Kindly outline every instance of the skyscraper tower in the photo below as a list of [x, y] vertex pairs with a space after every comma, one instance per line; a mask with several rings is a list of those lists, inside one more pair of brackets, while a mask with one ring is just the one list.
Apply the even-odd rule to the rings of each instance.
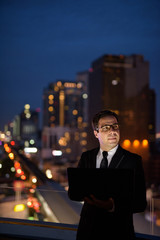
[[[101, 110], [108, 109], [115, 111], [119, 117], [121, 132], [121, 141], [123, 144], [126, 139], [129, 146], [137, 143], [137, 146], [142, 144], [144, 139], [146, 144], [149, 139], [149, 131], [150, 115], [149, 111], [151, 111], [149, 95], [150, 97], [149, 80], [149, 63], [144, 60], [143, 56], [139, 55], [135, 55], [127, 56], [121, 55], [117, 56], [113, 55], [105, 55], [92, 62], [92, 68], [90, 73], [89, 82], [89, 120], [91, 120], [94, 114]], [[89, 145], [89, 148], [96, 144], [93, 136], [92, 141], [88, 141]], [[152, 121], [152, 134], [155, 130], [155, 122]], [[90, 134], [92, 131], [90, 127]], [[138, 142], [133, 142], [136, 140]]]
[[83, 121], [83, 107], [85, 103], [84, 86], [85, 85], [81, 82], [56, 81], [58, 82], [54, 83], [51, 83], [48, 88], [44, 90], [43, 99], [44, 108], [43, 121], [43, 126], [53, 127], [58, 126], [62, 126], [77, 127], [80, 122]]
[[86, 150], [85, 147], [87, 145], [86, 136], [86, 127], [87, 123], [86, 112], [86, 102], [88, 97], [85, 86], [84, 82], [81, 75], [81, 77], [79, 76], [76, 82], [63, 81], [59, 81], [50, 84], [48, 88], [44, 90], [43, 99], [43, 120], [42, 143], [43, 150], [42, 153], [44, 158], [52, 158], [51, 152], [54, 150], [61, 150], [63, 153], [62, 157], [71, 160], [76, 161], [78, 157], [80, 157], [82, 151]]

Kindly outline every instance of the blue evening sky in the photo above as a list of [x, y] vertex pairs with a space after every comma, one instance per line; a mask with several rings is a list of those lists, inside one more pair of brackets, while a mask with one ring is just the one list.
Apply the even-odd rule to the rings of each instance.
[[126, 55], [137, 54], [142, 54], [145, 60], [150, 62], [150, 87], [155, 90], [157, 98], [157, 130], [160, 131], [160, 47], [160, 0], [79, 0], [1, 0], [0, 3], [0, 115], [0, 130], [2, 130], [4, 124], [12, 120], [14, 116], [22, 111], [25, 104], [30, 103], [32, 110], [38, 107], [42, 108], [42, 101], [43, 89], [47, 87], [49, 83], [59, 79], [68, 80], [75, 80], [76, 73], [90, 68], [91, 62], [105, 54], [122, 54]]

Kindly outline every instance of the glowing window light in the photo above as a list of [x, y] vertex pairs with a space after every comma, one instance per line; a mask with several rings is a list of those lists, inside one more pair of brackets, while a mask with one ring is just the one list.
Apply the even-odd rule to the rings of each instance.
[[52, 152], [53, 156], [61, 156], [62, 155], [62, 151], [60, 150], [53, 150]]
[[28, 113], [26, 113], [26, 117], [28, 120], [31, 116], [31, 115], [28, 111]]
[[82, 135], [81, 133], [82, 137], [86, 138], [87, 137], [87, 133], [86, 132], [82, 132]]
[[11, 134], [10, 130], [9, 132], [8, 130], [6, 133], [7, 136], [10, 136]]
[[30, 142], [31, 146], [32, 145], [35, 143], [34, 139], [31, 139]]
[[144, 147], [148, 147], [148, 140], [146, 139], [145, 138], [142, 142], [142, 146]]
[[78, 89], [82, 88], [82, 83], [80, 82], [81, 83], [77, 83], [77, 88], [80, 88]]
[[87, 141], [86, 140], [82, 140], [80, 143], [82, 146], [87, 145]]
[[58, 81], [57, 84], [58, 87], [61, 87], [62, 86], [62, 82], [60, 81]]
[[53, 112], [54, 109], [51, 105], [48, 109], [49, 112]]
[[78, 113], [78, 112], [75, 108], [72, 112], [73, 115], [77, 115]]
[[123, 147], [128, 148], [129, 148], [131, 144], [130, 140], [127, 139], [123, 141]]
[[85, 93], [82, 95], [83, 99], [87, 99], [88, 98], [88, 94]]
[[0, 135], [1, 139], [5, 139], [5, 134], [3, 133], [1, 133], [1, 137]]
[[67, 152], [68, 154], [72, 152], [71, 148], [67, 148], [66, 150], [66, 154]]
[[0, 168], [2, 168], [2, 164], [0, 162]]
[[77, 119], [78, 123], [82, 123], [83, 119], [82, 117], [78, 117]]
[[53, 100], [54, 98], [54, 96], [53, 95], [49, 95], [48, 98], [49, 100]]
[[139, 147], [140, 143], [139, 140], [135, 140], [133, 141], [133, 145], [135, 148]]
[[54, 86], [54, 91], [58, 92], [57, 91], [60, 89], [56, 86]]
[[31, 109], [30, 108], [30, 105], [29, 104], [25, 104], [24, 108], [27, 110]]
[[25, 147], [24, 150], [25, 153], [37, 153], [37, 151], [38, 151], [36, 147]]
[[49, 104], [51, 105], [55, 102], [53, 100], [49, 100]]
[[112, 79], [112, 85], [114, 85], [114, 86], [118, 85], [118, 80], [114, 79], [113, 81]]

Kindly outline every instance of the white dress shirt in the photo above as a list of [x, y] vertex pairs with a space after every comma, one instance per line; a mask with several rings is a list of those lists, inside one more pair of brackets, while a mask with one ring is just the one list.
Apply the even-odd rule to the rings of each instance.
[[[103, 149], [102, 151], [101, 147], [97, 155], [96, 160], [96, 168], [100, 168], [100, 165], [103, 158], [103, 153], [102, 155]], [[110, 163], [112, 159], [112, 158], [117, 150], [118, 146], [118, 145], [109, 151], [108, 152], [107, 161], [108, 159], [108, 167]]]

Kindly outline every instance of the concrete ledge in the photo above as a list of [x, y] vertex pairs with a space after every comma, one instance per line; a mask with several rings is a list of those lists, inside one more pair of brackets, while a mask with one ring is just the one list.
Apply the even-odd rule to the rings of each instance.
[[[66, 224], [49, 222], [36, 221], [7, 218], [0, 218], [0, 239], [9, 240], [45, 240], [75, 240], [76, 238], [77, 225]], [[139, 240], [159, 240], [160, 236], [155, 236], [146, 234], [136, 233], [136, 239]]]
[[0, 218], [0, 236], [8, 237], [14, 239], [14, 238], [21, 239], [34, 239], [59, 240], [75, 240], [76, 236], [77, 225], [64, 224], [35, 221], [25, 220], [16, 219]]

